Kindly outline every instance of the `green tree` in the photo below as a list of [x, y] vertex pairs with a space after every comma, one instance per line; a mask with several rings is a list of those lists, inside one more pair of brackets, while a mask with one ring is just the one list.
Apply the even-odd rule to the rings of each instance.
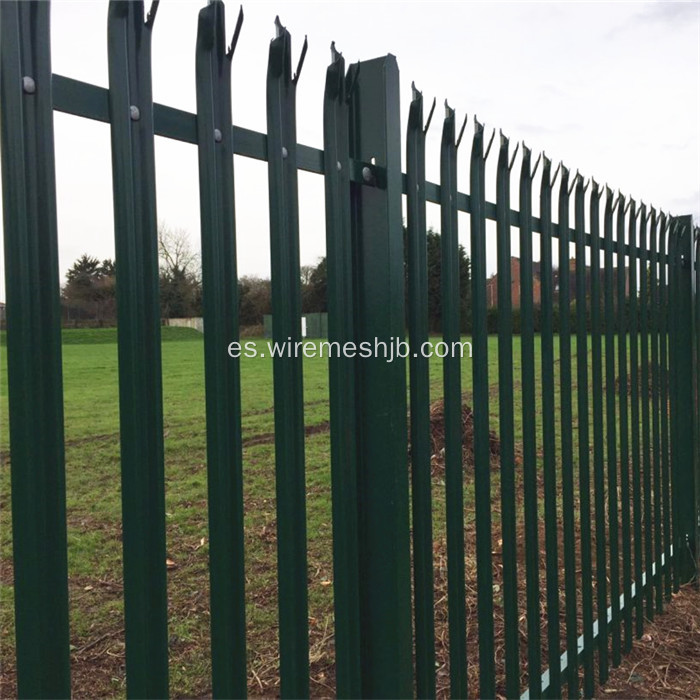
[[303, 266], [301, 279], [302, 287], [302, 312], [307, 313], [327, 312], [327, 266], [326, 257], [321, 257], [316, 266]]
[[74, 263], [66, 275], [66, 283], [62, 292], [64, 302], [68, 307], [78, 311], [83, 315], [102, 323], [106, 320], [115, 318], [116, 309], [115, 286], [115, 265], [113, 260], [107, 259], [101, 262], [96, 258], [83, 253]]
[[[429, 328], [432, 333], [441, 331], [442, 307], [441, 268], [442, 257], [440, 232], [435, 231], [432, 227], [427, 230], [426, 243], [428, 286], [428, 310]], [[460, 327], [462, 332], [469, 332], [471, 325], [471, 290], [470, 281], [471, 269], [470, 260], [464, 247], [460, 243], [459, 248], [460, 291]]]
[[252, 276], [245, 276], [240, 278], [238, 283], [239, 301], [239, 321], [242, 326], [251, 326], [263, 324], [263, 315], [271, 313], [271, 291], [270, 280]]

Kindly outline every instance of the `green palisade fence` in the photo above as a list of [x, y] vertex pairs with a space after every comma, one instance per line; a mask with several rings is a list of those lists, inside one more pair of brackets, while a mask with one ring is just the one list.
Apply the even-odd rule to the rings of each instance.
[[[169, 692], [162, 392], [154, 136], [197, 146], [202, 239], [212, 677], [213, 697], [245, 697], [248, 687], [241, 368], [225, 349], [239, 335], [233, 154], [268, 162], [273, 341], [301, 340], [299, 170], [324, 176], [329, 314], [312, 318], [312, 334], [341, 344], [409, 339], [408, 360], [331, 356], [328, 364], [334, 601], [335, 692], [342, 697], [436, 697], [441, 681], [454, 697], [591, 697], [679, 586], [697, 579], [700, 512], [700, 232], [689, 216], [672, 216], [553, 164], [501, 134], [496, 165], [496, 202], [487, 201], [486, 164], [494, 137], [476, 118], [469, 159], [461, 146], [467, 119], [458, 132], [455, 111], [446, 106], [440, 153], [440, 183], [426, 182], [426, 136], [435, 103], [425, 119], [422, 93], [413, 88], [403, 155], [398, 60], [390, 55], [349, 65], [333, 45], [323, 99], [323, 151], [296, 143], [296, 92], [307, 44], [292, 72], [292, 37], [279, 21], [268, 53], [266, 134], [231, 125], [231, 79], [242, 11], [227, 49], [224, 4], [215, 0], [200, 11], [196, 48], [197, 114], [152, 103], [150, 47], [158, 3], [111, 1], [107, 12], [109, 89], [52, 74], [48, 2], [0, 2], [0, 99], [7, 318], [17, 679], [20, 697], [71, 696], [61, 347], [53, 111], [108, 123], [111, 133], [118, 310], [119, 385], [127, 696], [164, 698]], [[303, 357], [279, 356], [273, 359], [278, 550], [280, 694], [304, 698], [310, 691]], [[463, 360], [450, 354], [442, 360], [445, 480], [432, 478], [430, 360], [417, 351], [429, 336], [426, 203], [441, 206], [442, 341], [459, 343], [463, 298], [470, 299], [471, 378], [465, 381]], [[489, 361], [487, 250], [497, 252], [497, 362]], [[460, 290], [460, 213], [471, 259], [471, 287]], [[450, 664], [440, 681], [436, 668], [438, 605]], [[519, 211], [511, 209], [512, 170], [520, 150]], [[471, 406], [473, 445], [464, 444], [465, 401]], [[512, 278], [513, 228], [518, 232], [519, 279]], [[445, 572], [438, 571], [435, 540], [445, 536]], [[434, 517], [436, 489], [444, 489], [444, 517]], [[436, 582], [444, 575], [447, 593], [438, 600]], [[513, 339], [517, 297], [521, 335]]]

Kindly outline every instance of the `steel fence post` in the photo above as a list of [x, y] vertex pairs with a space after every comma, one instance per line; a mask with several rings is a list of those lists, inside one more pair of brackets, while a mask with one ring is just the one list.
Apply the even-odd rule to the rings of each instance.
[[676, 379], [674, 401], [671, 407], [671, 419], [675, 428], [672, 432], [672, 460], [671, 464], [674, 496], [674, 511], [673, 556], [677, 560], [679, 585], [695, 579], [697, 584], [698, 548], [698, 531], [700, 516], [700, 499], [698, 492], [700, 481], [700, 467], [695, 450], [697, 400], [694, 394], [694, 335], [694, 283], [693, 279], [694, 251], [692, 216], [674, 217], [676, 244], [670, 266], [670, 273], [675, 293], [675, 304], [671, 312], [677, 320], [672, 327], [670, 341], [673, 350], [671, 358]]
[[0, 9], [0, 119], [2, 155], [2, 184], [7, 307], [7, 349], [11, 458], [12, 509], [17, 677], [19, 697], [70, 697], [67, 561], [60, 294], [57, 231], [49, 3], [39, 2], [1, 2]]
[[348, 77], [353, 88], [349, 98], [350, 156], [363, 164], [361, 182], [351, 183], [351, 221], [355, 276], [356, 338], [359, 349], [364, 342], [372, 345], [372, 355], [357, 362], [357, 415], [360, 609], [362, 637], [362, 694], [366, 697], [407, 697], [413, 695], [409, 523], [409, 499], [406, 445], [407, 441], [405, 359], [389, 355], [397, 339], [403, 339], [405, 330], [399, 70], [394, 55], [352, 64]]

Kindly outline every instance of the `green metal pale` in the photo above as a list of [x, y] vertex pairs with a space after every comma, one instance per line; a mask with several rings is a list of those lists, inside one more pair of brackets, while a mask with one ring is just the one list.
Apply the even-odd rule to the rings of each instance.
[[498, 364], [500, 465], [501, 517], [503, 564], [503, 602], [504, 616], [506, 697], [517, 697], [520, 680], [519, 646], [516, 520], [514, 416], [513, 411], [514, 394], [513, 383], [513, 320], [511, 253], [511, 228], [508, 219], [510, 208], [510, 175], [517, 148], [511, 161], [509, 154], [509, 141], [501, 132], [497, 174], [496, 192], [497, 218], [496, 222], [498, 281]]
[[[449, 638], [450, 660], [450, 690], [453, 697], [467, 697], [465, 566], [462, 421], [461, 356], [449, 352], [443, 360], [444, 427], [445, 439], [445, 479]], [[441, 318], [443, 341], [449, 348], [460, 341], [460, 315], [461, 307], [458, 233], [456, 200], [457, 188], [457, 157], [455, 111], [447, 106], [443, 126], [441, 145]]]
[[479, 642], [479, 692], [481, 697], [495, 697], [492, 544], [490, 440], [489, 427], [489, 379], [486, 304], [485, 161], [489, 154], [491, 142], [484, 151], [484, 126], [475, 120], [475, 133], [473, 137], [470, 168], [471, 213], [470, 228], [471, 239], [473, 356], [472, 360], [474, 417], [473, 422], [476, 535], [477, 587]]
[[608, 676], [608, 647], [609, 641], [606, 554], [609, 545], [607, 537], [605, 511], [606, 506], [605, 491], [606, 474], [604, 461], [605, 447], [603, 436], [604, 425], [603, 412], [603, 378], [600, 253], [601, 249], [600, 226], [600, 200], [602, 192], [597, 183], [592, 181], [589, 208], [589, 220], [592, 243], [590, 257], [590, 322], [592, 357], [593, 423], [593, 470], [596, 550], [595, 557], [595, 588], [596, 606], [595, 611], [599, 626], [600, 634], [598, 641], [598, 683], [604, 683]]
[[560, 622], [557, 486], [555, 416], [554, 345], [553, 325], [554, 291], [552, 252], [552, 188], [551, 161], [544, 155], [540, 194], [540, 212], [542, 223], [542, 234], [540, 243], [541, 259], [541, 349], [542, 400], [544, 501], [546, 565], [547, 633], [549, 676], [549, 684], [552, 697], [561, 697]]
[[[407, 278], [408, 330], [410, 348], [414, 349], [409, 358], [410, 392], [411, 485], [412, 501], [414, 592], [414, 617], [416, 673], [416, 695], [422, 698], [435, 698], [436, 692], [432, 504], [431, 489], [431, 452], [429, 358], [417, 350], [428, 341], [428, 288], [425, 174], [425, 139], [435, 105], [435, 100], [424, 127], [423, 96], [414, 88], [409, 113], [406, 144], [407, 180], [407, 222], [406, 243], [408, 267]], [[461, 648], [456, 644], [458, 662], [455, 672], [461, 677], [466, 670], [466, 644]], [[453, 605], [464, 607], [464, 595], [453, 600]], [[457, 627], [456, 631], [463, 640], [466, 635], [466, 628]], [[451, 640], [450, 653], [455, 656]]]
[[231, 67], [233, 51], [242, 20], [241, 11], [230, 51], [226, 45], [224, 4], [218, 0], [200, 10], [196, 50], [197, 129], [199, 167], [204, 335], [207, 444], [212, 672], [212, 693], [217, 698], [246, 697], [247, 691], [244, 544], [241, 421], [240, 359], [229, 357], [225, 351], [228, 344], [239, 339], [235, 215], [234, 205], [233, 134], [229, 126], [231, 119]]
[[127, 695], [131, 697], [163, 697], [168, 695], [168, 655], [162, 390], [158, 252], [151, 68], [151, 39], [156, 6], [146, 18], [143, 2], [112, 1], [108, 10], [109, 103], [111, 129], [114, 206], [120, 411]]
[[538, 698], [542, 695], [541, 660], [539, 553], [537, 433], [537, 414], [535, 368], [534, 305], [534, 284], [532, 216], [532, 188], [533, 178], [539, 164], [539, 157], [533, 169], [531, 162], [531, 151], [523, 142], [523, 153], [521, 166], [519, 192], [520, 216], [520, 300], [522, 387], [523, 473], [523, 483], [525, 534], [526, 590], [528, 652], [528, 690], [531, 698]]
[[[643, 566], [645, 571], [651, 572], [653, 563], [651, 484], [651, 471], [652, 467], [650, 417], [650, 390], [649, 345], [649, 310], [648, 229], [650, 216], [646, 206], [642, 204], [640, 215], [640, 225], [639, 238], [641, 253], [639, 259], [640, 289], [639, 294], [640, 342], [640, 367], [639, 372], [641, 379], [640, 391], [641, 409], [641, 435], [643, 514], [644, 550]], [[651, 576], [648, 576], [645, 588], [645, 613], [648, 620], [653, 620], [654, 614], [653, 591]]]
[[[628, 415], [629, 411], [627, 334], [629, 325], [629, 316], [627, 311], [629, 282], [629, 271], [626, 257], [618, 253], [617, 260], [618, 367], [619, 423], [619, 443], [621, 528], [621, 537], [623, 576], [624, 620], [624, 651], [628, 652], [632, 645], [632, 599], [631, 594], [632, 576], [630, 506], [629, 435]], [[618, 251], [625, 248], [625, 222], [626, 213], [625, 198], [620, 194], [617, 201], [616, 233], [618, 246]]]
[[[632, 252], [629, 258], [629, 302], [630, 312], [628, 332], [629, 336], [629, 363], [628, 368], [630, 380], [630, 417], [631, 451], [633, 555], [633, 564], [634, 580], [637, 586], [641, 580], [644, 567], [643, 560], [642, 502], [641, 487], [641, 459], [640, 430], [641, 424], [640, 407], [639, 314], [638, 310], [639, 302], [637, 293], [638, 277], [638, 258], [636, 253]], [[629, 245], [633, 251], [637, 251], [637, 221], [638, 215], [635, 201], [631, 198], [629, 208], [628, 225]], [[644, 597], [638, 594], [635, 598], [635, 634], [638, 639], [643, 634], [644, 614]]]
[[16, 661], [18, 697], [27, 698], [70, 697], [68, 593], [60, 307], [50, 46], [50, 8], [47, 2], [0, 2], [0, 135], [2, 151], [2, 185], [7, 308], [7, 359], [10, 423]]
[[[353, 698], [362, 695], [360, 633], [359, 560], [357, 483], [358, 461], [356, 402], [356, 371], [354, 358], [335, 355], [329, 358], [329, 379], [331, 434], [331, 469], [332, 491], [336, 676], [336, 692], [339, 697]], [[342, 346], [355, 340], [354, 274], [350, 210], [349, 114], [345, 62], [333, 45], [331, 65], [327, 68], [324, 98], [324, 153], [326, 216], [326, 254], [328, 281], [328, 340]]]
[[[580, 524], [581, 603], [584, 644], [583, 659], [583, 695], [588, 699], [595, 693], [595, 683], [593, 650], [593, 586], [591, 532], [591, 505], [590, 444], [591, 440], [589, 415], [588, 328], [587, 278], [585, 240], [585, 196], [587, 185], [579, 173], [574, 177], [575, 257], [576, 360], [576, 383], [578, 435], [578, 460]], [[569, 259], [560, 257], [560, 271]]]
[[[570, 317], [570, 271], [569, 266], [570, 250], [570, 237], [559, 235], [559, 273], [558, 277], [559, 307], [560, 410], [562, 494], [564, 541], [564, 571], [567, 672], [568, 697], [578, 697], [578, 659], [576, 651], [577, 627], [577, 598], [574, 515], [573, 423], [572, 406], [572, 363]], [[569, 231], [569, 203], [570, 199], [569, 170], [562, 165], [558, 203], [558, 220], [560, 230]]]
[[[344, 59], [334, 49], [326, 77], [323, 150], [296, 144], [295, 93], [306, 45], [296, 75], [291, 72], [291, 35], [280, 25], [269, 50], [267, 134], [231, 125], [231, 62], [242, 15], [227, 51], [223, 2], [215, 0], [200, 12], [196, 54], [197, 115], [152, 102], [150, 48], [157, 1], [147, 15], [142, 2], [111, 1], [108, 16], [109, 90], [51, 73], [48, 3], [1, 2], [0, 100], [7, 290], [18, 694], [26, 698], [70, 695], [62, 395], [52, 109], [111, 124], [118, 298], [127, 696], [168, 696], [168, 671], [162, 413], [154, 140], [157, 135], [198, 146], [202, 234], [211, 582], [212, 690], [214, 697], [245, 697], [246, 673], [240, 367], [221, 350], [238, 336], [233, 155], [268, 161], [275, 341], [300, 340], [298, 170], [325, 175], [330, 340], [341, 344], [408, 337], [414, 352], [428, 339], [426, 202], [441, 205], [442, 333], [448, 346], [460, 341], [458, 211], [471, 216], [473, 374], [479, 695], [496, 695], [492, 543], [486, 276], [487, 220], [495, 221], [498, 264], [498, 396], [506, 697], [517, 697], [521, 689], [516, 526], [511, 227], [519, 228], [528, 697], [561, 697], [564, 672], [570, 697], [579, 694], [578, 665], [583, 666], [583, 696], [595, 693], [595, 650], [600, 683], [608, 678], [608, 641], [614, 666], [644, 627], [678, 586], [696, 575], [700, 473], [698, 245], [690, 217], [671, 217], [607, 191], [600, 238], [600, 188], [593, 182], [586, 227], [584, 179], [562, 167], [557, 223], [552, 222], [552, 164], [544, 157], [539, 217], [533, 216], [531, 154], [525, 147], [520, 176], [520, 212], [510, 208], [510, 145], [503, 137], [496, 172], [496, 202], [486, 202], [484, 132], [477, 121], [470, 163], [470, 194], [458, 192], [454, 110], [447, 109], [440, 156], [440, 184], [427, 182], [423, 96], [413, 91], [406, 142], [407, 173], [401, 174], [398, 67], [392, 55], [353, 65], [346, 75]], [[436, 695], [429, 360], [419, 352], [409, 353], [411, 462], [409, 502], [405, 363], [333, 357], [329, 361], [336, 665], [337, 694], [342, 697]], [[309, 678], [302, 358], [278, 357], [274, 362], [281, 696], [308, 697]], [[448, 602], [451, 694], [467, 696], [464, 512], [460, 358], [444, 357]], [[537, 420], [533, 238], [540, 233], [542, 440], [547, 660], [540, 659]], [[566, 650], [560, 644], [558, 509], [563, 510]], [[580, 501], [581, 627], [578, 618], [574, 496]], [[558, 296], [560, 435], [555, 424], [555, 302]], [[574, 456], [572, 329], [576, 334], [577, 452]], [[559, 267], [556, 286], [551, 251], [558, 237]], [[405, 193], [408, 217], [405, 238], [400, 210]], [[574, 227], [569, 224], [570, 195], [574, 191]], [[571, 328], [572, 288], [576, 302], [575, 329]]]
[[619, 465], [617, 446], [618, 429], [616, 417], [615, 360], [615, 338], [616, 324], [620, 322], [615, 313], [616, 304], [614, 283], [616, 274], [613, 258], [613, 231], [614, 211], [616, 204], [614, 195], [611, 189], [606, 186], [603, 232], [604, 261], [603, 290], [605, 349], [605, 417], [606, 439], [605, 459], [607, 464], [608, 512], [608, 534], [611, 614], [610, 629], [611, 636], [612, 664], [615, 668], [621, 662], [620, 555], [618, 483]]
[[[306, 507], [303, 382], [302, 356], [276, 356], [273, 361], [275, 421], [275, 443], [279, 605], [279, 633], [281, 697], [286, 698], [306, 697], [309, 693], [309, 666]], [[291, 36], [277, 18], [276, 36], [270, 44], [267, 78], [267, 127], [272, 303], [274, 321], [272, 340], [278, 343], [301, 341], [301, 301], [299, 243], [299, 218], [296, 127], [296, 85], [306, 49], [305, 43], [297, 72], [293, 77], [291, 63]]]

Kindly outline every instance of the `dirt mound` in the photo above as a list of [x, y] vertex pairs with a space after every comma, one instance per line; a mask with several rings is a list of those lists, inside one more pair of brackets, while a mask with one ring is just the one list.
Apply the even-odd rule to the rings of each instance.
[[[430, 425], [432, 452], [442, 462], [444, 458], [445, 437], [444, 422], [445, 416], [444, 399], [440, 398], [432, 402], [430, 408]], [[462, 426], [462, 445], [467, 464], [474, 465], [474, 420], [472, 408], [463, 399], [461, 420]], [[493, 431], [489, 431], [490, 453], [492, 458], [500, 453], [500, 444], [497, 434]]]

